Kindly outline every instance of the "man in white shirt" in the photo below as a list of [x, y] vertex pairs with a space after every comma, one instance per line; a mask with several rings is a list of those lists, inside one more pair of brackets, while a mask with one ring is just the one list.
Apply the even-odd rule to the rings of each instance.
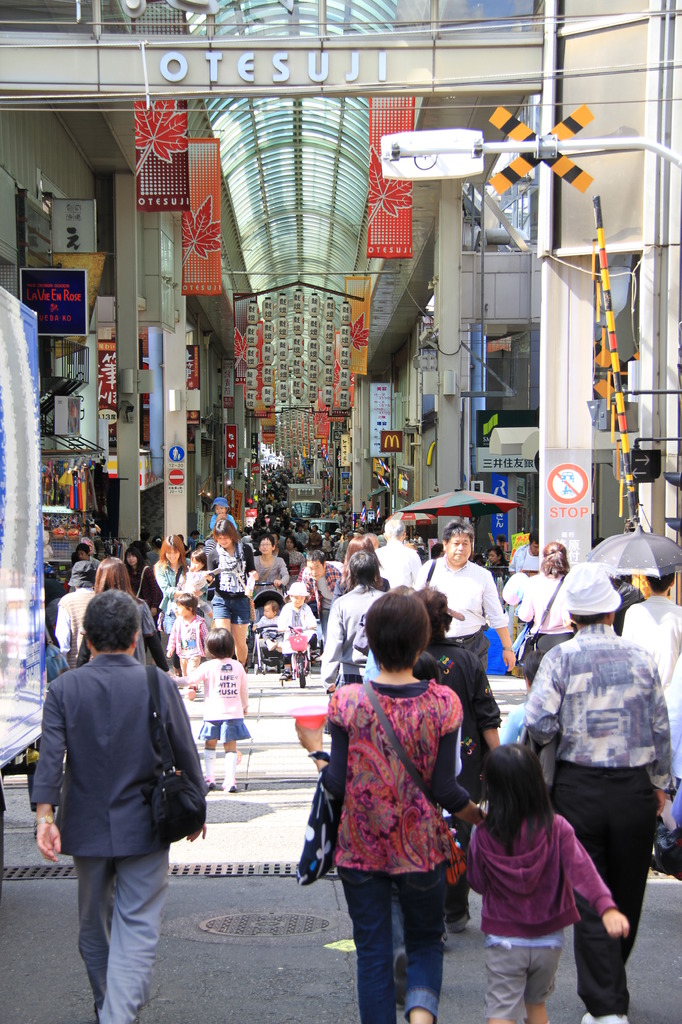
[[651, 593], [649, 597], [641, 603], [633, 605], [626, 611], [623, 624], [622, 637], [635, 643], [646, 650], [653, 658], [657, 666], [662, 687], [666, 689], [671, 681], [674, 669], [682, 651], [682, 608], [670, 600], [670, 592], [675, 580], [675, 574], [660, 577], [646, 577]]
[[389, 582], [391, 588], [403, 585], [411, 588], [415, 588], [416, 578], [423, 565], [416, 551], [404, 545], [406, 533], [405, 524], [400, 520], [388, 520], [384, 525], [385, 546], [378, 548], [376, 554], [382, 569], [382, 574]]
[[473, 550], [474, 530], [468, 520], [456, 519], [448, 524], [443, 533], [444, 554], [441, 558], [427, 562], [421, 567], [416, 580], [416, 590], [431, 586], [446, 594], [450, 611], [455, 613], [447, 635], [461, 641], [461, 645], [477, 655], [486, 669], [489, 643], [484, 634], [490, 626], [496, 630], [502, 643], [504, 664], [509, 672], [516, 662], [509, 633], [507, 617], [502, 608], [493, 576], [488, 570], [474, 564], [469, 560]]

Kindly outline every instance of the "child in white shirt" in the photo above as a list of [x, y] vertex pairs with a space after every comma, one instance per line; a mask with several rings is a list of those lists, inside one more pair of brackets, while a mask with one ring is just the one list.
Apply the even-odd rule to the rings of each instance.
[[206, 599], [209, 585], [213, 580], [213, 575], [207, 572], [207, 556], [203, 550], [192, 551], [190, 558], [190, 567], [186, 574], [183, 589], [197, 598], [200, 612], [206, 620], [209, 630], [212, 625], [213, 615], [212, 608]]
[[[292, 649], [289, 641], [289, 637], [293, 629], [302, 629], [307, 635], [312, 649], [316, 644], [317, 621], [311, 609], [307, 603], [307, 588], [303, 582], [296, 582], [290, 588], [288, 594], [290, 601], [284, 605], [277, 621], [277, 629], [284, 634], [281, 647], [284, 657], [285, 667], [282, 677], [283, 681], [291, 678], [291, 670], [290, 666]], [[315, 644], [311, 641], [315, 638]]]
[[205, 642], [208, 632], [205, 620], [197, 614], [198, 602], [196, 597], [186, 593], [181, 593], [175, 601], [178, 613], [169, 636], [167, 651], [167, 657], [170, 661], [174, 653], [178, 655], [180, 662], [182, 676], [187, 676], [198, 668], [205, 653]]
[[243, 667], [234, 657], [235, 648], [233, 635], [225, 629], [214, 629], [207, 635], [206, 648], [211, 659], [207, 661], [187, 679], [190, 687], [189, 696], [193, 700], [198, 683], [204, 685], [204, 721], [198, 738], [205, 740], [204, 761], [205, 778], [210, 790], [216, 788], [215, 775], [216, 751], [218, 740], [223, 742], [225, 753], [225, 775], [222, 790], [232, 793], [236, 793], [237, 740], [250, 739], [250, 734], [243, 721], [248, 711], [248, 680]]

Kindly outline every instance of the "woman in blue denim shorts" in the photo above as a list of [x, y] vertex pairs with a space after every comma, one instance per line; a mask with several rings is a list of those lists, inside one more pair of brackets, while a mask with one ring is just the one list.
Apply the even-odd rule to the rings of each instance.
[[223, 628], [229, 630], [234, 636], [236, 659], [245, 666], [248, 655], [246, 637], [251, 616], [250, 601], [257, 576], [252, 548], [241, 541], [235, 526], [228, 520], [218, 520], [215, 525], [213, 533], [216, 544], [215, 549], [207, 551], [207, 569], [214, 577], [215, 593], [212, 603], [215, 629]]

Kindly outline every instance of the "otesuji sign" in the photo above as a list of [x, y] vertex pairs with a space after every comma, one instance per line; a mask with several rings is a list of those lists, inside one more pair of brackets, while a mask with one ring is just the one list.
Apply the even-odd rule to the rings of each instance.
[[20, 273], [21, 279], [21, 301], [38, 315], [38, 335], [63, 336], [84, 336], [88, 335], [87, 271], [83, 269], [44, 268], [40, 269], [22, 268]]

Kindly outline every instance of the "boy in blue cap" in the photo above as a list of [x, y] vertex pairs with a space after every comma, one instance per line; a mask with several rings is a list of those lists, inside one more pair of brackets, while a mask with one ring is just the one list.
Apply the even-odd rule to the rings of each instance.
[[213, 513], [209, 525], [209, 530], [212, 531], [217, 520], [225, 518], [233, 524], [237, 530], [237, 525], [234, 519], [228, 510], [229, 506], [227, 499], [219, 496], [214, 499], [212, 505]]

